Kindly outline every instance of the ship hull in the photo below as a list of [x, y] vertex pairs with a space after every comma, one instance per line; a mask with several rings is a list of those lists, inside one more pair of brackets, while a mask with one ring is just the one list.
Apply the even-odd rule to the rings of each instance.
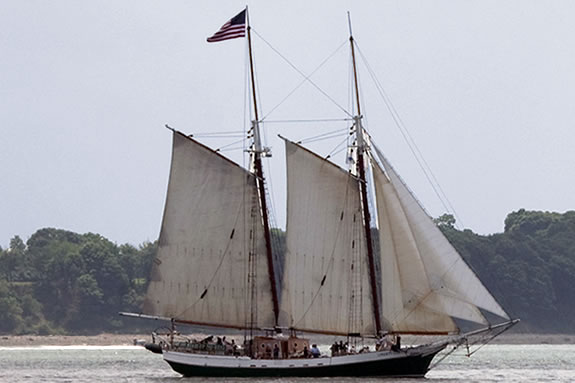
[[374, 352], [352, 355], [327, 358], [303, 359], [286, 359], [274, 360], [252, 359], [245, 357], [237, 357], [195, 354], [167, 351], [164, 352], [164, 358], [175, 371], [187, 377], [200, 376], [223, 377], [331, 377], [346, 376], [350, 377], [369, 376], [404, 377], [424, 377], [434, 356], [439, 352], [444, 349], [446, 344], [409, 348], [398, 352], [390, 351]]

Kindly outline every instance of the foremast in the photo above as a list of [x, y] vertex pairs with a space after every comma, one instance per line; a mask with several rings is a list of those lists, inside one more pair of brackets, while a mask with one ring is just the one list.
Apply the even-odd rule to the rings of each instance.
[[246, 8], [246, 23], [249, 52], [250, 74], [254, 114], [254, 119], [252, 122], [253, 138], [252, 159], [253, 170], [256, 176], [256, 180], [264, 229], [264, 235], [268, 268], [268, 274], [272, 293], [273, 307], [275, 326], [278, 322], [279, 304], [273, 254], [266, 196], [265, 181], [261, 157], [267, 153], [263, 148], [261, 144], [261, 136], [259, 126], [259, 115], [258, 111], [253, 60], [251, 33], [251, 28], [249, 22], [249, 15]]
[[371, 228], [371, 217], [368, 200], [368, 189], [365, 165], [365, 155], [367, 148], [363, 134], [361, 107], [355, 55], [354, 41], [351, 26], [351, 20], [348, 12], [348, 17], [350, 36], [349, 38], [353, 65], [354, 82], [356, 99], [357, 113], [353, 118], [355, 127], [357, 150], [357, 174], [360, 180], [359, 186], [360, 190], [363, 224], [365, 232], [367, 254], [369, 269], [369, 277], [371, 289], [376, 335], [380, 334], [382, 330], [379, 300], [377, 286], [377, 280]]

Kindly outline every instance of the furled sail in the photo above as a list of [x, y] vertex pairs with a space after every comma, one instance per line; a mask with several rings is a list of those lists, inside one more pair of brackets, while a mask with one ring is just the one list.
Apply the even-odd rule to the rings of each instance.
[[451, 317], [464, 319], [477, 323], [488, 324], [479, 307], [507, 319], [507, 315], [427, 214], [379, 150], [373, 145], [383, 168], [376, 161], [372, 161], [377, 203], [381, 253], [382, 309], [382, 313], [394, 331], [420, 332], [454, 332], [458, 330]]
[[364, 231], [362, 225], [358, 180], [346, 171], [295, 143], [285, 140], [286, 146], [288, 188], [286, 254], [280, 314], [280, 325], [320, 333], [346, 334], [351, 333], [374, 334], [374, 323], [369, 282], [367, 278], [367, 266]]
[[[250, 172], [194, 140], [178, 132], [174, 132], [171, 171], [157, 257], [153, 266], [152, 276], [143, 309], [146, 314], [162, 316], [195, 323], [236, 328], [253, 327], [267, 327], [275, 325], [264, 238], [264, 232], [258, 200], [255, 178]], [[248, 255], [251, 250], [255, 255], [256, 268], [252, 268], [250, 278], [256, 278], [257, 303], [251, 299], [247, 281], [248, 273]], [[253, 309], [257, 314], [257, 320], [249, 319]]]

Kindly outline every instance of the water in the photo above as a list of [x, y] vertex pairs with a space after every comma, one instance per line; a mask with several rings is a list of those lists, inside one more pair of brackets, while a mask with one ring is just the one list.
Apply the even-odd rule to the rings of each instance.
[[[0, 348], [0, 382], [55, 382], [59, 383], [94, 382], [201, 382], [208, 380], [213, 382], [224, 381], [219, 378], [208, 379], [202, 378], [182, 378], [171, 370], [159, 355], [153, 354], [140, 347], [124, 346], [97, 347], [85, 346], [70, 346], [64, 347]], [[575, 382], [575, 345], [488, 345], [469, 358], [459, 351], [448, 358], [427, 374], [426, 379], [422, 380], [402, 379], [400, 383], [417, 382], [454, 382]], [[323, 380], [327, 383], [336, 381], [349, 382], [373, 382], [383, 380], [374, 378], [362, 379], [327, 379], [313, 379]], [[227, 379], [226, 382], [241, 382], [250, 383], [254, 381], [264, 382], [270, 379]], [[309, 379], [291, 379], [276, 379], [275, 381], [300, 383], [309, 382]], [[388, 378], [386, 382], [394, 381]]]

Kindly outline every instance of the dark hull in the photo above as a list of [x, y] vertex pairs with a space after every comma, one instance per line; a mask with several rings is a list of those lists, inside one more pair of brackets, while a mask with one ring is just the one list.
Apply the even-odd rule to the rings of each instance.
[[241, 367], [221, 367], [190, 365], [169, 361], [168, 362], [175, 371], [187, 377], [200, 376], [223, 377], [352, 377], [371, 376], [394, 377], [422, 377], [427, 373], [429, 365], [434, 357], [442, 348], [429, 353], [417, 355], [406, 355], [396, 358], [383, 360], [359, 362], [347, 364], [331, 365], [308, 367], [257, 368]]

